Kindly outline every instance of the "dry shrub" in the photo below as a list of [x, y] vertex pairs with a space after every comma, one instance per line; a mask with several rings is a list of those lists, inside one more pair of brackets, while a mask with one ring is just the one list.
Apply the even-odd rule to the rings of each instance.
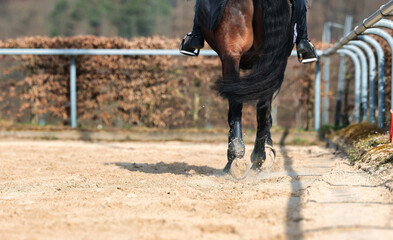
[[[136, 125], [151, 127], [179, 127], [202, 126], [208, 121], [215, 122], [223, 122], [215, 120], [217, 112], [225, 115], [226, 105], [222, 99], [216, 96], [215, 92], [212, 88], [214, 82], [221, 74], [220, 61], [215, 57], [202, 57], [196, 58], [161, 56], [80, 56], [76, 57], [77, 70], [77, 97], [78, 123], [83, 126], [90, 126], [98, 124], [121, 127]], [[70, 56], [21, 56], [19, 65], [6, 68], [3, 72], [7, 79], [1, 82], [2, 89], [10, 89], [10, 91], [1, 91], [0, 99], [3, 103], [1, 107], [2, 117], [15, 117], [15, 121], [21, 121], [31, 118], [51, 118], [58, 122], [68, 124], [69, 114], [69, 74]], [[176, 49], [179, 41], [160, 37], [144, 38], [139, 38], [129, 41], [119, 38], [109, 38], [86, 36], [67, 38], [28, 37], [19, 39], [13, 39], [0, 42], [0, 48], [73, 48], [96, 49]], [[14, 77], [19, 72], [24, 72], [23, 80]]]
[[[188, 127], [204, 127], [210, 125], [226, 128], [227, 102], [219, 96], [213, 88], [215, 80], [221, 77], [221, 63], [217, 57], [208, 57], [138, 56], [78, 56], [76, 60], [77, 68], [77, 105], [78, 123], [84, 127], [92, 127], [100, 124], [109, 127], [130, 127], [135, 126], [179, 128]], [[4, 61], [0, 61], [2, 72], [0, 84], [1, 89], [0, 94], [0, 118], [21, 122], [39, 122], [40, 118], [51, 123], [68, 125], [70, 112], [69, 99], [69, 74], [70, 56], [35, 56], [27, 55], [12, 57], [0, 57]], [[77, 36], [68, 38], [29, 37], [0, 41], [0, 48], [67, 48], [102, 49], [178, 49], [179, 40], [161, 37], [137, 38], [130, 40], [119, 38], [111, 38], [87, 36]], [[307, 107], [307, 124], [312, 121], [314, 65], [301, 66], [301, 76], [293, 78], [289, 74], [289, 80], [301, 85], [300, 107]], [[243, 122], [246, 127], [255, 127], [255, 103], [244, 106]], [[315, 43], [318, 49], [328, 48], [320, 43]]]

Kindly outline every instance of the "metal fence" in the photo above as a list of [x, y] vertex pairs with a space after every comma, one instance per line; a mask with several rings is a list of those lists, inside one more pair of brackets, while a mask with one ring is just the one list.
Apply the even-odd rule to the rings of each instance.
[[[393, 0], [391, 0], [357, 26], [331, 48], [323, 52], [322, 59], [328, 59], [332, 55], [337, 53], [341, 56], [348, 56], [353, 62], [355, 66], [355, 88], [354, 93], [355, 99], [353, 117], [355, 123], [368, 120], [371, 124], [376, 122], [376, 97], [375, 81], [378, 80], [378, 127], [384, 127], [385, 119], [385, 55], [381, 46], [374, 37], [376, 36], [380, 37], [386, 41], [393, 51], [393, 39], [391, 35], [381, 28], [393, 29], [393, 22], [384, 18], [393, 17]], [[319, 72], [320, 66], [319, 60], [317, 64], [315, 88], [316, 86], [316, 91], [315, 96], [316, 100], [315, 109], [315, 129], [317, 130], [321, 127], [320, 120], [320, 105], [318, 104], [320, 97], [321, 76]], [[342, 99], [344, 78], [339, 78], [337, 95], [337, 105], [341, 104], [340, 99]], [[324, 76], [324, 82], [329, 84], [329, 77]], [[392, 104], [391, 109], [393, 109], [393, 93], [392, 96]], [[376, 56], [374, 54], [372, 48], [375, 48]], [[346, 69], [344, 64], [343, 70], [345, 74]], [[328, 111], [325, 106], [323, 112]], [[336, 118], [341, 114], [336, 113]], [[393, 89], [393, 80], [392, 82], [392, 91]]]

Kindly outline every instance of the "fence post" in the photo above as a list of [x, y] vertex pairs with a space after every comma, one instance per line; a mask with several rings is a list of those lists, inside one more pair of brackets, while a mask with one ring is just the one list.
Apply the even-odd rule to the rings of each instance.
[[337, 95], [336, 103], [335, 122], [335, 127], [339, 127], [341, 122], [342, 122], [342, 110], [341, 112], [343, 101], [343, 97], [345, 85], [346, 69], [347, 71], [346, 64], [346, 59], [344, 55], [341, 55], [340, 58], [340, 68], [338, 80]]
[[[323, 81], [325, 93], [323, 100], [322, 125], [323, 124], [328, 124], [329, 120], [329, 100], [330, 78], [330, 57], [326, 55], [323, 59], [324, 64], [323, 67]], [[342, 25], [330, 22], [325, 22], [323, 31], [322, 40], [324, 42], [330, 44], [331, 40], [331, 28], [332, 26], [336, 27], [345, 28]]]
[[[342, 119], [341, 110], [342, 106], [342, 102], [345, 84], [346, 63], [346, 59], [345, 56], [341, 56], [340, 59], [340, 67], [338, 79], [337, 96], [336, 104], [335, 123], [335, 127], [339, 127], [340, 123]], [[345, 36], [350, 33], [352, 25], [353, 17], [351, 16], [346, 16], [344, 28], [344, 36]]]
[[324, 57], [323, 74], [323, 80], [324, 90], [325, 94], [324, 95], [322, 105], [323, 103], [322, 122], [323, 125], [328, 124], [329, 120], [329, 99], [330, 79], [330, 57], [328, 56], [329, 57]]
[[342, 102], [345, 84], [346, 65], [346, 61], [345, 56], [340, 56], [340, 67], [338, 80], [337, 95], [336, 103], [335, 122], [335, 127], [339, 127], [340, 123], [342, 119], [341, 110], [342, 106]]
[[319, 131], [320, 127], [320, 109], [321, 91], [321, 76], [320, 65], [320, 61], [319, 59], [316, 63], [315, 83], [315, 92], [314, 111], [314, 127], [315, 131]]
[[76, 128], [77, 124], [77, 114], [76, 95], [76, 65], [75, 56], [71, 56], [70, 71], [70, 98], [71, 118], [71, 126], [72, 128]]

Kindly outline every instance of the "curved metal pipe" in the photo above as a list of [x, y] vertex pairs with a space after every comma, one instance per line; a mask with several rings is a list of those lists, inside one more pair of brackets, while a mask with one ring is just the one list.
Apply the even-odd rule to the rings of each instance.
[[361, 108], [361, 121], [366, 121], [367, 119], [367, 91], [368, 83], [367, 85], [368, 79], [368, 67], [366, 55], [363, 52], [359, 47], [351, 45], [346, 45], [342, 48], [350, 50], [357, 54], [359, 57], [361, 65], [361, 93], [360, 98]]
[[[368, 43], [375, 48], [377, 55], [378, 61], [378, 111], [379, 115], [378, 122], [378, 127], [382, 128], [384, 124], [385, 118], [385, 98], [384, 100], [385, 95], [384, 91], [385, 79], [385, 58], [384, 51], [380, 45], [378, 41], [370, 36], [364, 35], [360, 35], [359, 34], [358, 39], [362, 40]], [[370, 84], [370, 89], [369, 87], [370, 95], [370, 96], [374, 95], [375, 97], [375, 84]], [[370, 113], [372, 108], [373, 107], [375, 106], [375, 101], [370, 100]]]
[[393, 10], [393, 0], [390, 0], [389, 2], [384, 5], [378, 10], [373, 14], [367, 18], [362, 23], [355, 27], [355, 29], [346, 36], [344, 37], [331, 48], [330, 48], [323, 52], [323, 55], [326, 56], [333, 54], [339, 49], [350, 41], [356, 38], [356, 36], [361, 34], [367, 29], [386, 16], [388, 16]]
[[360, 92], [361, 72], [361, 65], [357, 55], [350, 50], [346, 49], [339, 49], [337, 52], [337, 53], [342, 54], [344, 54], [350, 57], [354, 63], [355, 67], [355, 104], [354, 111], [355, 123], [359, 123], [360, 115]]
[[[373, 27], [378, 27], [387, 28], [391, 30], [393, 30], [393, 21], [385, 19], [383, 19], [373, 25]], [[392, 72], [391, 91], [391, 109], [393, 109], [393, 72]], [[393, 63], [392, 61], [392, 69], [393, 70]]]
[[378, 22], [376, 23], [371, 27], [381, 27], [386, 28], [393, 29], [393, 21], [386, 19], [382, 19]]
[[[369, 45], [362, 41], [358, 40], [353, 40], [349, 42], [349, 44], [357, 46], [363, 49], [367, 55], [369, 62], [369, 83], [370, 87], [369, 104], [369, 122], [374, 124], [376, 119], [375, 114], [375, 89], [376, 69], [376, 59], [374, 53], [372, 49]], [[373, 91], [371, 91], [371, 86], [373, 86]], [[362, 94], [362, 102], [364, 101], [363, 97], [364, 97]], [[366, 92], [367, 94], [367, 89]]]
[[[392, 53], [393, 51], [393, 37], [392, 37], [385, 31], [381, 29], [373, 28], [371, 28], [364, 31], [364, 34], [371, 34], [376, 35], [384, 39], [388, 44], [391, 49]], [[385, 110], [384, 110], [382, 116], [379, 112], [379, 118], [382, 118], [383, 120], [382, 124], [381, 126], [383, 127], [385, 123]], [[393, 78], [393, 64], [392, 66], [392, 71], [391, 73]], [[385, 84], [383, 84], [383, 88], [384, 91]], [[382, 89], [379, 89], [379, 94], [381, 90]], [[377, 87], [379, 88], [382, 87], [382, 86]]]

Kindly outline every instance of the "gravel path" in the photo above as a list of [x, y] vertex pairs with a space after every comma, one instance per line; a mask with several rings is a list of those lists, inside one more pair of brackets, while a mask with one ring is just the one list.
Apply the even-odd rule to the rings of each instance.
[[[171, 142], [137, 142], [117, 143], [65, 141], [0, 140], [0, 239], [303, 239], [393, 239], [393, 194], [387, 190], [383, 182], [349, 166], [347, 159], [321, 147], [278, 147], [278, 163], [271, 172], [251, 176], [244, 180], [236, 181], [221, 171], [225, 163], [226, 144]], [[247, 157], [253, 147], [247, 145]]]

